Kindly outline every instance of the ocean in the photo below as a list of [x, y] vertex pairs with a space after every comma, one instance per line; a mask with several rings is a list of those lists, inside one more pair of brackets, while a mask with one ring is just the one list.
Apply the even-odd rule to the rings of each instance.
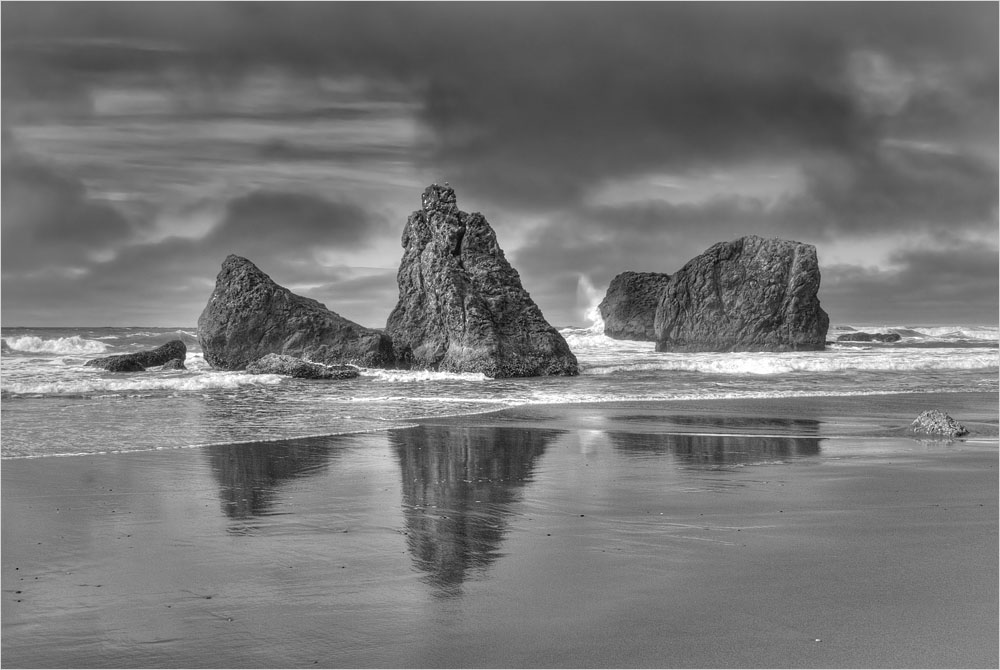
[[[14, 459], [188, 448], [375, 431], [404, 426], [420, 418], [477, 414], [516, 406], [602, 402], [839, 396], [905, 393], [997, 392], [1000, 357], [998, 328], [977, 326], [888, 326], [839, 325], [830, 328], [828, 340], [852, 330], [899, 333], [902, 339], [894, 343], [838, 343], [820, 352], [764, 353], [656, 353], [653, 343], [620, 341], [605, 337], [600, 322], [588, 327], [560, 329], [580, 362], [581, 376], [493, 380], [480, 375], [362, 368], [360, 378], [344, 381], [314, 381], [214, 370], [204, 360], [194, 327], [2, 328], [0, 363], [0, 457]], [[111, 373], [84, 365], [90, 358], [148, 350], [178, 337], [188, 346], [187, 371], [149, 370], [143, 373]]]

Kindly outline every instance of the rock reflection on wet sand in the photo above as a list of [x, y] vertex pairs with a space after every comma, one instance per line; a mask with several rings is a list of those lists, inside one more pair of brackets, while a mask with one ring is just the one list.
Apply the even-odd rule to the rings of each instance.
[[[914, 446], [913, 439], [883, 435], [913, 418], [902, 401], [859, 424], [871, 399], [841, 405], [832, 419], [828, 403], [759, 403], [752, 413], [720, 402], [718, 412], [674, 404], [637, 407], [551, 407], [433, 422], [387, 432], [185, 450], [3, 462], [3, 663], [11, 667], [940, 667], [998, 666], [996, 442]], [[965, 399], [962, 412], [985, 417], [996, 410], [996, 396]]]
[[272, 514], [279, 487], [286, 481], [319, 473], [339, 454], [338, 446], [344, 439], [335, 437], [319, 437], [283, 441], [279, 443], [263, 443], [215, 445], [204, 448], [212, 471], [219, 485], [220, 497], [223, 512], [236, 522], [230, 526], [231, 532], [251, 532], [253, 518]]
[[[774, 418], [734, 417], [704, 417], [671, 415], [663, 417], [663, 421], [683, 430], [707, 431], [707, 433], [641, 433], [622, 431], [608, 431], [609, 441], [624, 454], [647, 456], [655, 454], [671, 455], [683, 464], [689, 466], [718, 467], [782, 462], [791, 459], [820, 455], [822, 439], [810, 436], [819, 433], [820, 422], [806, 419], [797, 420]], [[635, 417], [618, 417], [622, 421], [632, 421]], [[649, 421], [649, 417], [637, 417], [643, 421]], [[767, 432], [780, 433], [776, 435], [761, 434]]]
[[436, 595], [451, 596], [460, 594], [460, 587], [470, 572], [483, 569], [501, 556], [501, 544], [506, 533], [506, 521], [521, 489], [531, 481], [534, 464], [549, 442], [562, 431], [480, 427], [417, 426], [392, 432], [389, 437], [400, 464], [403, 494], [403, 510], [407, 531], [407, 544], [415, 565], [426, 574], [425, 580], [434, 586]]

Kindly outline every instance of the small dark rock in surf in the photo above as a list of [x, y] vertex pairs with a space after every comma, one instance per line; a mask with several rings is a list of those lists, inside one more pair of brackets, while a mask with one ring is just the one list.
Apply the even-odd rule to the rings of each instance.
[[889, 343], [901, 341], [901, 336], [896, 333], [877, 333], [858, 332], [838, 335], [836, 342], [880, 342]]
[[310, 362], [291, 356], [271, 353], [247, 365], [246, 372], [250, 374], [277, 374], [306, 379], [347, 379], [359, 377], [359, 372], [356, 368], [348, 366], [328, 366]]
[[85, 365], [91, 367], [97, 367], [112, 372], [140, 372], [149, 367], [161, 366], [175, 359], [179, 361], [182, 366], [186, 356], [186, 345], [180, 340], [173, 340], [155, 349], [141, 352], [98, 358], [87, 361]]
[[936, 409], [922, 412], [911, 424], [911, 430], [914, 432], [947, 437], [956, 437], [967, 435], [969, 431], [961, 424], [957, 422], [945, 412]]

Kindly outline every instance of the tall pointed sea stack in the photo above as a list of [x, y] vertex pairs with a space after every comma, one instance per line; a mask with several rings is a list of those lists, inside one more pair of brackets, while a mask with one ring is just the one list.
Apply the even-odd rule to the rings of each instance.
[[231, 254], [224, 261], [213, 293], [198, 321], [198, 336], [206, 361], [214, 367], [228, 370], [243, 369], [251, 362], [271, 353], [289, 355], [328, 365], [353, 364], [365, 367], [383, 367], [393, 362], [391, 341], [379, 331], [363, 327], [329, 310], [318, 301], [298, 295], [279, 285], [247, 259]]
[[784, 351], [824, 349], [830, 317], [821, 309], [817, 294], [821, 282], [815, 246], [786, 240], [749, 236], [732, 241], [716, 244], [673, 274], [661, 298], [654, 320], [658, 351]]
[[453, 188], [434, 184], [422, 194], [422, 208], [410, 214], [402, 235], [404, 253], [398, 273], [399, 302], [387, 320], [386, 332], [392, 339], [396, 356], [402, 365], [454, 372], [479, 372], [491, 377], [521, 377], [547, 375], [577, 375], [578, 363], [563, 337], [544, 318], [499, 247], [493, 229], [481, 214], [460, 212]]

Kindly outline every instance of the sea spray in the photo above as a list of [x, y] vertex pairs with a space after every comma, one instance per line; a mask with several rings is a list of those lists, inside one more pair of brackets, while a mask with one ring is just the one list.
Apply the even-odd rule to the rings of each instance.
[[604, 322], [600, 312], [599, 306], [602, 300], [603, 295], [593, 284], [587, 275], [580, 274], [578, 278], [577, 291], [577, 303], [578, 307], [581, 303], [585, 306], [582, 311], [584, 319], [590, 324], [585, 330], [597, 334], [603, 334], [604, 330]]

